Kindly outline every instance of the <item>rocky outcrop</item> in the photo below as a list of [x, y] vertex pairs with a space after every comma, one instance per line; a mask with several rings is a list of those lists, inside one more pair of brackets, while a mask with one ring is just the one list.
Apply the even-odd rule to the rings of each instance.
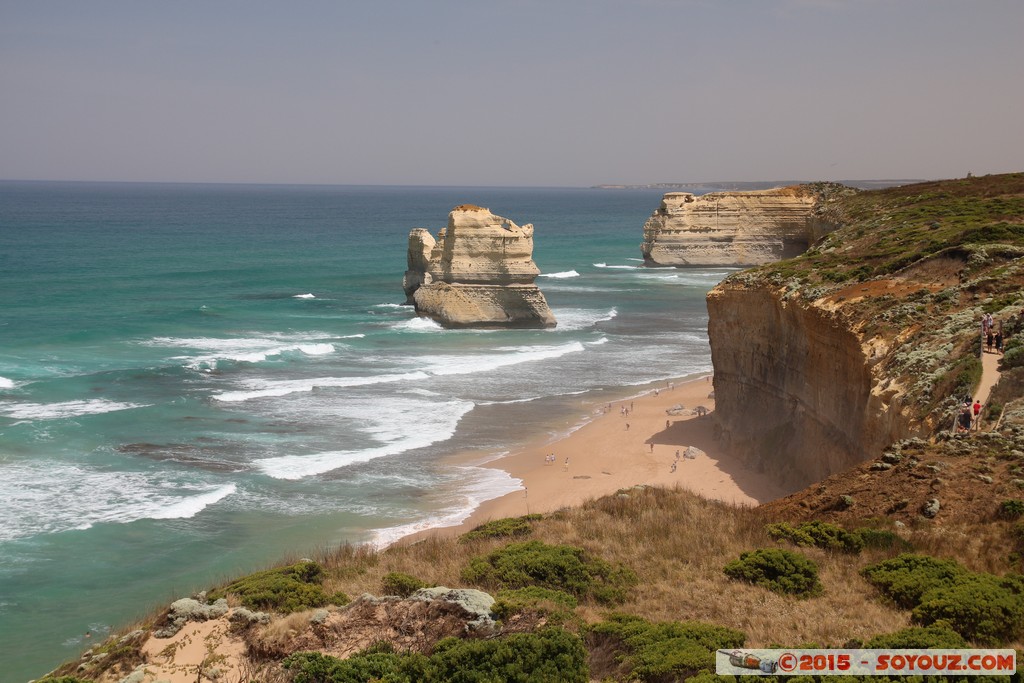
[[408, 303], [414, 305], [418, 313], [428, 316], [449, 327], [490, 326], [523, 327], [551, 327], [557, 324], [543, 295], [534, 283], [539, 271], [532, 259], [534, 228], [529, 224], [520, 227], [510, 220], [495, 215], [485, 208], [463, 204], [449, 214], [448, 224], [435, 239], [427, 229], [417, 228], [410, 232], [408, 246], [408, 265], [403, 284]]
[[813, 242], [831, 230], [833, 226], [819, 217], [818, 212], [823, 201], [847, 188], [833, 184], [818, 183], [747, 192], [715, 192], [702, 195], [680, 192], [665, 193], [660, 206], [644, 225], [644, 239], [641, 249], [645, 262], [650, 265], [683, 266], [755, 266], [799, 255]]
[[911, 416], [905, 411], [901, 392], [881, 389], [888, 384], [877, 374], [872, 349], [837, 309], [824, 300], [808, 301], [788, 293], [783, 286], [727, 280], [708, 294], [709, 332], [713, 362], [717, 428], [724, 445], [759, 471], [771, 473], [776, 480], [795, 490], [871, 458], [891, 443], [916, 433]]

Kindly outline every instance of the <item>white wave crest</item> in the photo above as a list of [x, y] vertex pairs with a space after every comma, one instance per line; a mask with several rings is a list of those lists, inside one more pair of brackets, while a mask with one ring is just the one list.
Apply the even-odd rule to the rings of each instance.
[[578, 277], [581, 275], [575, 270], [568, 271], [554, 273], [544, 274], [540, 274], [539, 277], [553, 278], [558, 279], [571, 278]]
[[641, 266], [623, 265], [609, 265], [605, 263], [594, 263], [593, 266], [600, 268], [614, 269], [633, 270], [637, 270], [641, 268]]
[[212, 395], [213, 399], [224, 402], [239, 402], [257, 398], [278, 397], [299, 392], [310, 392], [317, 388], [332, 388], [365, 386], [393, 382], [427, 379], [428, 375], [421, 371], [407, 373], [359, 377], [325, 377], [291, 380], [256, 380], [245, 383], [249, 390], [243, 391], [230, 391]]
[[465, 521], [482, 503], [514, 492], [523, 490], [522, 481], [501, 470], [482, 467], [461, 467], [457, 469], [464, 471], [463, 479], [468, 482], [464, 489], [454, 494], [452, 504], [435, 515], [401, 525], [377, 530], [373, 534], [370, 544], [379, 548], [383, 548], [406, 536], [421, 531], [458, 525]]
[[157, 337], [142, 343], [147, 346], [194, 349], [200, 353], [174, 356], [172, 360], [183, 361], [186, 367], [197, 370], [215, 370], [220, 362], [232, 362], [259, 363], [282, 354], [298, 352], [308, 355], [324, 355], [336, 351], [334, 345], [321, 341], [328, 335], [320, 334], [301, 334], [285, 336], [272, 335], [267, 337], [245, 338], [187, 338]]
[[606, 344], [609, 341], [607, 337], [601, 337], [600, 339], [590, 342], [585, 342], [589, 346], [597, 346]]
[[92, 399], [88, 400], [78, 400], [54, 403], [0, 403], [0, 415], [21, 420], [44, 420], [59, 419], [112, 412], [144, 407], [149, 404], [141, 404], [112, 401], [105, 399]]
[[292, 298], [303, 299], [314, 299], [316, 298], [314, 294], [310, 293], [306, 293], [304, 294], [298, 294], [293, 296]]
[[10, 389], [15, 387], [15, 382], [12, 380], [5, 377], [0, 376], [0, 389]]
[[443, 331], [443, 327], [435, 321], [429, 318], [423, 317], [417, 317], [394, 324], [391, 328], [398, 331], [419, 332], [436, 332]]
[[254, 461], [255, 466], [264, 473], [276, 479], [295, 480], [383, 457], [393, 456], [451, 438], [461, 418], [475, 406], [472, 402], [457, 400], [440, 403], [417, 401], [410, 401], [411, 408], [401, 410], [400, 419], [395, 419], [394, 414], [383, 417], [375, 416], [380, 410], [366, 411], [365, 418], [371, 422], [362, 428], [363, 432], [369, 434], [381, 445], [357, 450], [341, 450], [299, 455], [291, 455], [265, 458]]
[[406, 305], [391, 303], [383, 303], [381, 304], [374, 305], [374, 308], [388, 308], [399, 309], [408, 308], [408, 306]]
[[561, 357], [567, 354], [579, 352], [584, 350], [582, 343], [576, 341], [553, 346], [539, 346], [505, 347], [496, 349], [497, 353], [470, 355], [435, 356], [430, 358], [430, 362], [424, 369], [428, 374], [440, 376], [460, 375], [491, 371], [500, 368], [524, 363]]
[[553, 311], [559, 326], [553, 330], [562, 332], [580, 330], [589, 328], [601, 322], [606, 322], [613, 319], [617, 316], [617, 310], [613, 308], [608, 311], [598, 311], [591, 309], [557, 309]]
[[232, 483], [218, 485], [175, 481], [170, 473], [115, 472], [92, 469], [84, 466], [53, 462], [34, 461], [0, 466], [0, 541], [10, 540], [91, 527], [103, 523], [127, 523], [142, 519], [190, 518], [235, 492], [236, 486]]

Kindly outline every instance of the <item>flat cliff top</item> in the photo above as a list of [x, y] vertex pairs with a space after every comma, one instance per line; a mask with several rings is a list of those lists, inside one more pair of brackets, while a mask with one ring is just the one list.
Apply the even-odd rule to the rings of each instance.
[[991, 315], [996, 325], [1002, 325], [1008, 342], [1024, 331], [1024, 172], [925, 183], [841, 196], [821, 206], [820, 218], [840, 226], [801, 256], [738, 273], [726, 279], [710, 296], [749, 288], [768, 289], [792, 305], [814, 306], [857, 334], [884, 391], [900, 394], [921, 421], [933, 427], [946, 418], [951, 397], [969, 395], [980, 377], [981, 364], [977, 357], [982, 315]]

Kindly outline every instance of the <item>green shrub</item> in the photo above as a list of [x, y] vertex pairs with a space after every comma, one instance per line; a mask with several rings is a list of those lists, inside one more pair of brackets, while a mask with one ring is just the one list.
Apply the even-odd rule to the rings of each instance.
[[590, 680], [586, 649], [579, 637], [560, 628], [546, 628], [533, 633], [514, 634], [505, 638], [490, 640], [462, 640], [450, 637], [439, 642], [430, 658], [429, 673], [432, 677], [424, 680], [443, 681], [447, 683], [476, 683], [514, 681], [522, 683], [547, 683], [554, 681], [569, 683], [586, 683]]
[[910, 543], [891, 530], [864, 527], [858, 529], [853, 532], [860, 536], [863, 543], [864, 547], [868, 548], [909, 550], [912, 547]]
[[503, 681], [514, 681], [524, 683], [546, 683], [550, 681], [563, 681], [567, 683], [587, 683], [589, 675], [583, 642], [576, 636], [560, 628], [549, 628], [533, 633], [517, 634], [503, 638], [490, 640], [466, 640], [447, 638], [438, 642], [429, 657], [414, 653], [396, 653], [389, 647], [375, 646], [344, 660], [314, 652], [295, 653], [282, 662], [284, 668], [293, 674], [293, 683], [365, 683], [370, 680], [385, 683], [418, 683], [422, 681], [433, 681], [449, 683], [481, 683]]
[[998, 577], [991, 574], [970, 572], [954, 561], [916, 555], [902, 555], [865, 568], [863, 572], [867, 580], [900, 605], [912, 609], [913, 621], [926, 626], [933, 625], [953, 630], [966, 639], [984, 644], [999, 644], [1018, 639], [1024, 632], [1024, 577], [1017, 575]]
[[724, 568], [725, 574], [731, 578], [759, 585], [775, 592], [806, 597], [820, 594], [822, 590], [818, 577], [817, 565], [810, 559], [798, 553], [776, 548], [767, 548], [741, 554], [739, 559], [729, 563]]
[[562, 591], [549, 589], [536, 586], [530, 586], [522, 589], [505, 590], [499, 591], [491, 611], [500, 619], [505, 619], [516, 614], [531, 612], [549, 615], [555, 622], [562, 623], [569, 618], [578, 605], [577, 599], [573, 596]]
[[858, 533], [849, 532], [837, 525], [819, 521], [808, 521], [795, 526], [785, 522], [775, 523], [766, 525], [766, 530], [771, 537], [777, 540], [787, 540], [796, 545], [807, 547], [817, 547], [827, 550], [851, 553], [859, 553], [865, 544], [862, 538]]
[[950, 628], [971, 640], [988, 645], [997, 645], [1016, 640], [1024, 631], [1024, 598], [1019, 581], [1014, 579], [1002, 579], [992, 574], [971, 574], [952, 584], [935, 587], [927, 592], [912, 612], [913, 620], [926, 626], [933, 624]]
[[1024, 500], [1016, 499], [1003, 500], [999, 507], [999, 516], [1005, 519], [1017, 519], [1024, 515]]
[[428, 587], [428, 584], [411, 575], [399, 572], [390, 572], [383, 577], [382, 582], [382, 590], [384, 595], [390, 595], [404, 597], [408, 597], [418, 590], [422, 588]]
[[718, 649], [741, 647], [746, 635], [733, 629], [695, 621], [653, 623], [636, 616], [615, 614], [606, 621], [589, 627], [588, 638], [592, 651], [612, 649], [618, 652], [616, 659], [625, 669], [625, 680], [656, 681], [677, 681], [704, 670], [713, 671], [715, 666], [715, 654]]
[[426, 658], [422, 655], [411, 653], [405, 654], [376, 650], [372, 648], [344, 660], [316, 652], [302, 652], [291, 655], [283, 660], [282, 665], [285, 670], [293, 673], [292, 683], [365, 683], [369, 681], [379, 681], [383, 683], [415, 683], [426, 678], [412, 677], [416, 673], [422, 673], [426, 668]]
[[327, 605], [328, 599], [320, 584], [324, 575], [323, 568], [317, 562], [306, 561], [292, 565], [258, 572], [237, 580], [220, 589], [210, 592], [210, 599], [216, 599], [229, 593], [237, 595], [244, 606], [251, 609], [265, 610], [269, 609], [287, 613]]
[[567, 592], [579, 598], [590, 597], [604, 604], [622, 603], [625, 599], [628, 589], [638, 582], [635, 573], [624, 567], [614, 567], [604, 560], [589, 557], [582, 548], [563, 545], [548, 545], [539, 541], [529, 541], [507, 545], [485, 556], [473, 558], [463, 572], [463, 579], [468, 582], [498, 588], [520, 588], [535, 586]]
[[476, 527], [470, 531], [460, 536], [460, 542], [466, 542], [483, 539], [496, 538], [512, 538], [526, 536], [532, 533], [532, 523], [542, 518], [541, 514], [533, 514], [514, 518], [506, 518], [490, 521]]
[[925, 627], [912, 627], [888, 634], [878, 635], [868, 641], [863, 647], [867, 648], [894, 649], [953, 649], [966, 647], [967, 643], [960, 634], [944, 626], [933, 625]]
[[906, 608], [912, 608], [918, 604], [925, 593], [933, 588], [951, 583], [967, 574], [967, 570], [954, 561], [913, 554], [904, 554], [864, 568], [862, 573], [868, 581], [899, 605]]

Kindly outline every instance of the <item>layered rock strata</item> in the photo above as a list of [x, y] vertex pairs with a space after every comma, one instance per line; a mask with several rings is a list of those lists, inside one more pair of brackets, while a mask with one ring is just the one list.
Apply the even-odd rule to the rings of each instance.
[[716, 424], [724, 446], [745, 460], [747, 464], [796, 490], [871, 458], [894, 441], [919, 434], [920, 425], [915, 426], [900, 392], [882, 390], [888, 383], [876, 374], [877, 366], [871, 344], [864, 342], [840, 312], [825, 300], [809, 301], [787, 294], [785, 288], [727, 280], [708, 294], [709, 324], [716, 402]]
[[441, 230], [436, 240], [427, 229], [417, 228], [410, 232], [408, 244], [408, 265], [403, 284], [408, 303], [414, 305], [418, 313], [431, 318], [448, 327], [493, 326], [514, 327], [554, 327], [556, 321], [542, 293], [534, 282], [540, 271], [532, 259], [534, 227], [530, 224], [519, 226], [478, 206], [464, 205], [455, 208], [449, 215], [447, 227]]
[[740, 192], [717, 192], [700, 195], [682, 192], [665, 193], [660, 206], [644, 225], [644, 240], [641, 246], [642, 255], [647, 265], [680, 266], [755, 266], [799, 255], [813, 242], [831, 230], [833, 226], [815, 216], [815, 210], [821, 198], [820, 186], [801, 185], [760, 191]]

